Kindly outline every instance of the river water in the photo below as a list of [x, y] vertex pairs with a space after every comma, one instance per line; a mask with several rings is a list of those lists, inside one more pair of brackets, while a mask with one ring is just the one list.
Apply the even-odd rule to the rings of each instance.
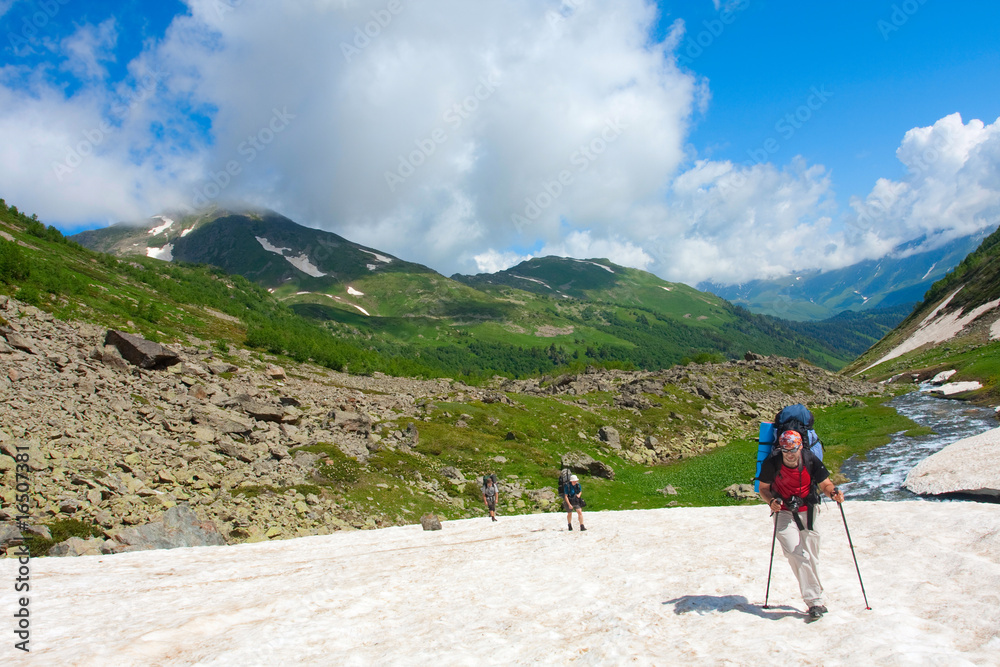
[[962, 401], [933, 397], [924, 392], [916, 391], [896, 398], [887, 403], [900, 413], [921, 425], [934, 429], [934, 434], [909, 438], [900, 433], [894, 434], [888, 444], [868, 452], [865, 458], [852, 456], [842, 464], [841, 471], [851, 482], [840, 485], [847, 498], [859, 500], [906, 500], [918, 498], [933, 499], [933, 496], [917, 496], [902, 486], [909, 471], [925, 458], [956, 441], [1000, 426], [992, 409], [972, 406]]

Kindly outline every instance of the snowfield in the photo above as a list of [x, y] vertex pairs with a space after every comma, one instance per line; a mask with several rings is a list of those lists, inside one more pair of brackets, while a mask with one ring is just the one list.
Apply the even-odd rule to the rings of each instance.
[[[652, 665], [998, 665], [1000, 656], [1000, 505], [950, 502], [848, 502], [844, 505], [871, 611], [866, 608], [838, 509], [826, 502], [820, 517], [821, 569], [830, 614], [809, 625], [790, 569], [777, 548], [768, 609], [763, 609], [772, 524], [764, 506], [586, 513], [587, 533], [566, 531], [564, 514], [501, 516], [496, 524], [484, 518], [445, 522], [442, 531], [426, 532], [418, 525], [245, 545], [31, 561], [31, 655], [14, 650], [10, 628], [0, 652], [5, 664], [143, 665], [507, 665], [511, 664]], [[16, 593], [5, 583], [0, 612], [11, 629]], [[17, 563], [11, 558], [0, 562], [0, 576], [13, 583]]]

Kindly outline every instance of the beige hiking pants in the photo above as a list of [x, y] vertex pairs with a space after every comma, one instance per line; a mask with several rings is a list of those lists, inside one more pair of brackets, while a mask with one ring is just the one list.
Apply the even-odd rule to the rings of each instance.
[[[809, 607], [823, 604], [823, 590], [818, 573], [818, 558], [820, 543], [820, 534], [814, 530], [799, 530], [790, 511], [780, 511], [777, 516], [777, 532], [776, 536], [799, 584], [801, 594], [805, 603]], [[807, 513], [803, 512], [799, 517], [804, 527], [807, 526]], [[814, 507], [814, 529], [816, 524], [817, 513]]]

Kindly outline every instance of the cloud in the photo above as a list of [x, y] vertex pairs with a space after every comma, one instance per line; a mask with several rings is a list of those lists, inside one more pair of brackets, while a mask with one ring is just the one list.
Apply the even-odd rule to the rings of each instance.
[[62, 40], [61, 49], [66, 58], [62, 67], [81, 79], [104, 79], [108, 73], [102, 62], [112, 62], [116, 59], [113, 52], [118, 37], [115, 18], [109, 18], [98, 25], [86, 24], [79, 27], [76, 32]]
[[1000, 221], [1000, 118], [988, 126], [978, 119], [964, 124], [960, 115], [956, 113], [940, 119], [933, 126], [914, 128], [907, 132], [896, 154], [908, 172], [902, 180], [880, 179], [865, 198], [853, 198], [847, 224], [847, 233], [853, 243], [870, 247], [876, 252], [883, 253], [906, 241], [923, 238], [924, 242], [913, 247], [910, 252], [932, 249], [960, 237], [972, 234], [995, 225]]
[[479, 273], [495, 273], [509, 268], [527, 260], [532, 259], [533, 255], [522, 255], [512, 251], [502, 252], [491, 249], [474, 257]]
[[910, 173], [899, 181], [881, 180], [865, 198], [852, 200], [846, 219], [834, 202], [830, 173], [797, 157], [784, 167], [701, 159], [686, 142], [692, 118], [709, 105], [708, 83], [673, 64], [684, 23], [675, 21], [661, 42], [652, 41], [659, 10], [650, 0], [509, 0], [502, 4], [439, 0], [432, 12], [403, 0], [311, 1], [283, 3], [188, 0], [188, 14], [176, 17], [164, 35], [130, 63], [125, 81], [108, 81], [104, 64], [112, 58], [119, 26], [112, 20], [79, 29], [61, 44], [80, 86], [66, 87], [51, 75], [51, 66], [0, 68], [0, 177], [7, 200], [56, 224], [139, 219], [172, 207], [244, 202], [273, 208], [302, 222], [448, 273], [499, 270], [526, 258], [512, 247], [579, 258], [602, 257], [674, 280], [736, 282], [808, 268], [836, 268], [885, 252], [904, 241], [926, 235], [928, 244], [978, 230], [998, 218], [998, 127], [951, 116], [906, 134], [897, 154]]

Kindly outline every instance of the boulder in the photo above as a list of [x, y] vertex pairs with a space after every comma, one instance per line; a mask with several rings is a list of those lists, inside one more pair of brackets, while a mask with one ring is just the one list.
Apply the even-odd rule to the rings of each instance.
[[441, 475], [456, 484], [462, 484], [467, 481], [462, 472], [456, 468], [451, 466], [447, 466], [441, 469]]
[[250, 416], [257, 420], [271, 422], [281, 422], [285, 414], [285, 409], [281, 406], [277, 406], [260, 401], [254, 400], [248, 400], [242, 403], [243, 410]]
[[613, 449], [621, 449], [620, 440], [620, 436], [618, 432], [614, 427], [608, 426], [602, 426], [599, 430], [598, 435], [601, 441], [605, 442]]
[[608, 465], [594, 459], [585, 453], [577, 451], [564, 454], [561, 460], [561, 468], [567, 468], [576, 473], [587, 473], [594, 477], [609, 479], [614, 479], [614, 470]]
[[0, 524], [0, 548], [7, 547], [8, 544], [22, 540], [22, 533], [18, 530], [16, 525], [11, 523]]
[[752, 484], [733, 484], [723, 490], [727, 496], [740, 500], [750, 500], [759, 498], [758, 494], [754, 492]]
[[125, 359], [134, 365], [144, 369], [161, 369], [181, 362], [178, 354], [157, 343], [145, 339], [140, 336], [110, 329], [105, 336], [105, 345], [113, 345]]
[[197, 406], [192, 411], [192, 420], [195, 424], [208, 426], [218, 433], [225, 434], [235, 433], [240, 434], [246, 434], [251, 432], [253, 428], [252, 423], [236, 415], [221, 409], [205, 406]]
[[201, 546], [215, 546], [224, 545], [225, 541], [213, 522], [200, 520], [185, 502], [167, 510], [160, 519], [138, 527], [122, 529], [112, 537], [119, 546], [115, 551], [133, 551]]
[[362, 432], [367, 433], [372, 422], [371, 418], [366, 414], [352, 411], [334, 410], [328, 414], [334, 424], [343, 430], [351, 432]]
[[48, 556], [53, 557], [71, 557], [91, 555], [101, 555], [105, 540], [97, 538], [90, 538], [86, 540], [78, 537], [72, 537], [51, 547], [48, 552]]
[[442, 525], [440, 519], [436, 516], [432, 514], [427, 514], [422, 516], [420, 520], [424, 531], [442, 530]]
[[14, 348], [25, 352], [29, 354], [36, 354], [30, 340], [20, 334], [10, 333], [6, 333], [5, 337], [9, 345]]

